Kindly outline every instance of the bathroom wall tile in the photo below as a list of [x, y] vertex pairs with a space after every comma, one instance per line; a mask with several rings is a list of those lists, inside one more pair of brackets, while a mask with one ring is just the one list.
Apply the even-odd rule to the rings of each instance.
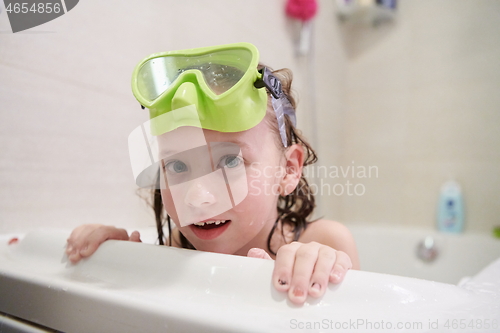
[[[434, 227], [438, 188], [451, 174], [462, 184], [466, 202], [467, 230], [489, 231], [500, 215], [497, 203], [500, 171], [499, 128], [500, 48], [496, 31], [500, 28], [499, 1], [432, 0], [400, 1], [395, 22], [370, 29], [340, 24], [334, 16], [333, 2], [322, 2], [314, 27], [315, 50], [311, 57], [296, 57], [290, 21], [282, 15], [284, 2], [261, 0], [227, 5], [227, 0], [215, 0], [201, 10], [191, 11], [201, 4], [193, 0], [178, 2], [144, 1], [138, 8], [113, 0], [105, 3], [81, 2], [71, 13], [28, 32], [14, 35], [3, 33], [8, 27], [5, 14], [0, 15], [0, 143], [0, 232], [16, 226], [27, 228], [43, 220], [48, 227], [73, 226], [90, 221], [128, 226], [153, 223], [151, 212], [134, 194], [135, 188], [128, 165], [126, 138], [130, 130], [146, 119], [130, 91], [130, 74], [137, 62], [148, 54], [159, 51], [245, 41], [257, 44], [264, 62], [274, 67], [290, 67], [295, 73], [294, 87], [299, 99], [299, 126], [313, 142], [323, 167], [378, 166], [379, 177], [366, 179], [332, 178], [323, 179], [329, 186], [362, 183], [367, 191], [361, 196], [328, 194], [318, 197], [319, 215], [349, 223], [367, 223]], [[89, 22], [89, 12], [100, 12], [106, 19]], [[242, 15], [258, 18], [262, 26], [256, 30], [254, 20], [241, 20]]]
[[405, 18], [407, 9], [403, 1], [397, 10], [394, 22], [387, 22], [377, 27], [368, 27], [358, 28], [358, 32], [356, 36], [351, 36], [349, 43], [361, 43], [365, 39], [368, 45], [354, 57], [349, 57], [349, 62], [347, 82], [347, 86], [350, 91], [356, 91], [373, 92], [381, 89], [392, 90], [397, 90], [407, 86], [410, 82], [411, 52], [410, 46], [411, 41], [410, 37], [411, 27], [409, 23]]
[[404, 150], [404, 141], [406, 134], [406, 113], [409, 106], [409, 101], [408, 92], [404, 90], [367, 92], [354, 91], [350, 92], [347, 99], [348, 107], [344, 120], [345, 132], [346, 132], [342, 146], [346, 154], [353, 152], [370, 156], [377, 156], [379, 155], [387, 157], [402, 154]]
[[[474, 189], [473, 199], [469, 199], [470, 212], [468, 230], [490, 230], [499, 211], [488, 197], [498, 197], [496, 179], [486, 180], [491, 174], [499, 174], [498, 161], [500, 139], [497, 129], [500, 123], [498, 115], [500, 72], [498, 62], [500, 47], [494, 32], [500, 28], [499, 3], [492, 1], [477, 2], [463, 1], [401, 1], [397, 16], [398, 23], [388, 27], [383, 38], [375, 32], [365, 34], [365, 47], [354, 56], [349, 57], [347, 74], [348, 88], [344, 120], [343, 163], [350, 159], [375, 161], [380, 165], [389, 160], [394, 178], [388, 178], [377, 184], [376, 191], [381, 197], [343, 198], [343, 217], [349, 224], [364, 220], [380, 223], [385, 219], [387, 223], [431, 227], [435, 227], [435, 209], [440, 185], [450, 177], [455, 177], [469, 189]], [[399, 204], [392, 215], [387, 212], [389, 205], [380, 203], [387, 198]]]
[[500, 56], [500, 45], [493, 31], [497, 30], [500, 23], [500, 18], [497, 14], [500, 9], [500, 3], [496, 1], [442, 1], [438, 3], [431, 1], [423, 1], [418, 5], [412, 4], [413, 10], [407, 17], [412, 23], [411, 41], [412, 85], [419, 87], [438, 83], [445, 84], [450, 81], [461, 81], [482, 79], [486, 77], [498, 77], [500, 73], [500, 65], [497, 60]]
[[457, 177], [463, 188], [465, 217], [466, 219], [465, 226], [465, 230], [484, 231], [482, 232], [490, 233], [494, 227], [500, 225], [500, 208], [498, 205], [498, 199], [500, 196], [500, 161], [469, 161], [456, 166], [459, 175]]
[[[119, 108], [111, 111], [107, 105], [119, 106], [123, 102], [113, 96], [106, 97], [74, 85], [60, 83], [51, 78], [43, 77], [22, 70], [0, 65], [1, 76], [11, 84], [0, 86], [0, 144], [2, 151], [0, 162], [0, 232], [11, 230], [27, 230], [44, 221], [48, 227], [72, 228], [83, 223], [112, 223], [126, 226], [149, 225], [154, 221], [142, 202], [136, 198], [132, 175], [128, 162], [127, 134], [141, 121], [131, 112], [127, 115], [122, 115]], [[104, 103], [94, 104], [96, 98]]]
[[465, 162], [472, 159], [489, 160], [499, 160], [500, 152], [497, 148], [500, 144], [500, 135], [497, 129], [500, 122], [500, 116], [497, 111], [500, 100], [498, 93], [500, 86], [500, 80], [485, 80], [470, 82], [451, 82], [446, 85], [432, 85], [413, 90], [410, 99], [410, 112], [408, 112], [408, 130], [406, 138], [406, 153], [411, 158], [429, 159], [460, 160]]
[[[353, 160], [357, 170], [361, 167], [372, 170], [371, 174], [368, 173], [366, 178], [357, 177], [348, 179], [341, 179], [340, 183], [346, 185], [349, 180], [353, 187], [358, 186], [358, 193], [352, 191], [353, 195], [350, 195], [346, 192], [340, 197], [342, 201], [342, 221], [348, 223], [374, 224], [385, 225], [389, 224], [400, 225], [404, 225], [408, 224], [408, 220], [402, 214], [401, 208], [405, 198], [401, 195], [405, 180], [403, 170], [397, 162], [385, 159], [375, 159], [367, 157], [364, 160], [361, 156], [354, 160], [353, 156], [346, 155], [342, 164], [345, 167], [352, 163]], [[357, 195], [362, 193], [361, 188], [366, 191], [361, 195]], [[350, 163], [348, 163], [350, 158], [353, 158]]]
[[[295, 81], [303, 83], [304, 90], [298, 91], [299, 108], [298, 113], [298, 126], [303, 132], [317, 154], [319, 159], [317, 163], [309, 168], [315, 169], [339, 165], [342, 151], [341, 144], [344, 132], [343, 119], [345, 112], [345, 88], [347, 56], [343, 47], [340, 46], [341, 38], [338, 29], [338, 23], [333, 16], [334, 8], [333, 2], [323, 2], [313, 25], [314, 38], [312, 42], [314, 47], [309, 55], [296, 58], [296, 62], [300, 64], [298, 72], [294, 72]], [[317, 195], [314, 218], [326, 217], [332, 219], [338, 219], [341, 211], [341, 202], [338, 197], [327, 195]], [[310, 171], [308, 181], [321, 187], [321, 179], [314, 177]]]
[[493, 227], [499, 224], [498, 214], [500, 210], [496, 208], [496, 201], [500, 194], [500, 162], [463, 161], [446, 163], [440, 160], [433, 161], [415, 161], [404, 166], [407, 180], [403, 194], [405, 198], [402, 209], [403, 215], [407, 217], [410, 225], [436, 228], [437, 222], [437, 206], [441, 186], [450, 179], [454, 179], [461, 185], [464, 203], [465, 231], [480, 231], [490, 233]]
[[[22, 33], [10, 34], [5, 12], [0, 16], [0, 143], [2, 150], [0, 157], [0, 233], [16, 228], [25, 229], [39, 226], [71, 228], [79, 224], [92, 222], [118, 225], [126, 227], [151, 225], [155, 222], [149, 208], [135, 194], [136, 188], [129, 165], [127, 138], [130, 131], [147, 119], [146, 111], [141, 110], [130, 89], [130, 79], [133, 68], [144, 57], [155, 52], [245, 41], [253, 43], [259, 48], [262, 61], [276, 68], [289, 67], [296, 73], [306, 72], [305, 64], [297, 60], [283, 11], [283, 1], [271, 2], [264, 0], [228, 3], [224, 0], [216, 0], [206, 4], [197, 0], [181, 1], [142, 1], [140, 7], [130, 2], [112, 0], [105, 3], [81, 2], [69, 13], [51, 22]], [[300, 95], [304, 95], [308, 82], [295, 81], [295, 87]], [[335, 52], [323, 56], [325, 60], [336, 52], [341, 55], [341, 51], [329, 48]], [[256, 20], [241, 20], [251, 16]]]
[[350, 60], [348, 70], [347, 86], [350, 91], [375, 92], [381, 90], [399, 90], [410, 85], [411, 65], [412, 67], [409, 45], [408, 33], [405, 31], [399, 31], [400, 26], [394, 26], [395, 30], [390, 32], [397, 37], [369, 50], [361, 56]]
[[411, 162], [401, 163], [400, 166], [404, 173], [405, 180], [403, 190], [401, 194], [404, 198], [403, 203], [401, 208], [408, 225], [416, 227], [423, 227], [432, 229], [436, 229], [436, 210], [440, 187], [445, 180], [448, 180], [447, 176], [443, 176], [442, 172], [446, 170], [446, 166], [441, 163], [432, 162], [427, 160], [416, 160]]

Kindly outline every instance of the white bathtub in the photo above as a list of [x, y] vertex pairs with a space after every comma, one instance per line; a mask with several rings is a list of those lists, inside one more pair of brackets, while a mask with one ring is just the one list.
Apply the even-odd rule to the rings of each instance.
[[[442, 233], [432, 230], [412, 228], [377, 226], [357, 226], [348, 226], [356, 241], [360, 258], [362, 270], [417, 278], [447, 283], [456, 284], [474, 275], [500, 256], [500, 239], [496, 239], [492, 235], [475, 233], [452, 234]], [[417, 257], [417, 247], [428, 235], [433, 239], [437, 248], [437, 255], [434, 261], [428, 262], [422, 260]]]
[[[330, 285], [324, 297], [318, 300], [308, 299], [304, 306], [296, 306], [287, 301], [285, 295], [275, 291], [271, 284], [273, 261], [267, 260], [225, 255], [128, 242], [114, 241], [105, 242], [92, 257], [74, 265], [62, 262], [65, 241], [69, 233], [44, 230], [29, 234], [18, 244], [10, 245], [0, 241], [0, 332], [38, 332], [45, 328], [68, 332], [339, 332], [498, 332], [500, 305], [500, 260], [461, 286], [362, 271], [349, 271], [343, 283], [337, 286]], [[465, 324], [481, 326], [480, 330], [458, 327]]]

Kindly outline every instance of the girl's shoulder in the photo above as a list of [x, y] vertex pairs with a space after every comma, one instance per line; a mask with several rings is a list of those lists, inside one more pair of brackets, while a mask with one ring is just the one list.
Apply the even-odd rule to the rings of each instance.
[[335, 221], [324, 219], [319, 219], [308, 223], [306, 229], [302, 233], [298, 240], [299, 241], [305, 243], [315, 241], [332, 247], [332, 244], [336, 244], [354, 241], [352, 237], [351, 233], [347, 227], [341, 223]]
[[321, 219], [308, 223], [307, 228], [303, 231], [298, 240], [298, 241], [302, 243], [317, 242], [331, 247], [337, 250], [345, 252], [350, 256], [353, 263], [353, 267], [357, 267], [359, 264], [357, 251], [354, 239], [350, 231], [346, 226], [339, 222], [324, 219]]

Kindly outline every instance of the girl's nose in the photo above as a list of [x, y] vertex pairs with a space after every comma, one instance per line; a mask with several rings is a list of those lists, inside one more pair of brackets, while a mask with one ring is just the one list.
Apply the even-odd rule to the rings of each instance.
[[185, 199], [185, 203], [190, 206], [200, 208], [208, 207], [216, 202], [216, 199], [213, 193], [201, 182], [194, 182], [189, 188], [186, 194]]

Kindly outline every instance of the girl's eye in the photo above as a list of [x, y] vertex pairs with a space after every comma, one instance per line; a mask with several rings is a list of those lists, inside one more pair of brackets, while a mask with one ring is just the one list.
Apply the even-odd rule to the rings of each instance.
[[177, 160], [169, 162], [165, 165], [166, 170], [172, 173], [181, 173], [187, 171], [187, 167], [186, 164], [181, 161]]
[[237, 155], [229, 155], [222, 157], [219, 163], [218, 167], [221, 168], [225, 167], [230, 168], [235, 168], [239, 166], [242, 162], [242, 158]]

